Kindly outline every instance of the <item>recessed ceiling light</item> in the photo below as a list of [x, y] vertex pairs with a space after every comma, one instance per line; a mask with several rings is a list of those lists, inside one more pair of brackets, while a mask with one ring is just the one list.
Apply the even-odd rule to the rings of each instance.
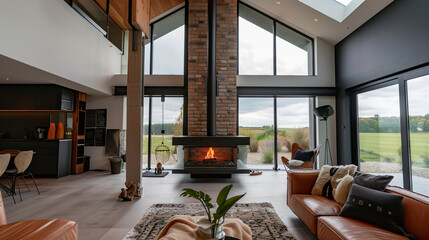
[[282, 2], [278, 1], [275, 3], [279, 4]]
[[6, 77], [6, 81], [9, 81], [9, 79], [10, 78]]
[[314, 22], [318, 22], [320, 20], [318, 18], [314, 18], [313, 20]]

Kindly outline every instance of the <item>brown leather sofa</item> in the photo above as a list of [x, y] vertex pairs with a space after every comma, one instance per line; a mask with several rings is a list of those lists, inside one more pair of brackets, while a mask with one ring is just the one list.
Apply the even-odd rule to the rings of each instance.
[[[322, 240], [367, 239], [409, 239], [403, 236], [395, 234], [371, 224], [345, 217], [337, 216], [341, 210], [341, 206], [333, 200], [320, 196], [311, 195], [311, 191], [319, 172], [316, 170], [308, 171], [290, 170], [287, 174], [288, 187], [287, 192], [287, 204], [290, 208], [304, 223], [317, 238]], [[419, 239], [429, 239], [429, 197], [424, 196], [404, 189], [399, 187], [393, 187], [389, 186], [385, 191], [404, 196], [403, 205], [403, 226], [406, 232], [413, 235]]]
[[60, 219], [32, 220], [28, 220], [7, 224], [2, 197], [0, 192], [0, 239], [3, 240], [43, 240], [77, 240], [77, 223], [72, 221]]

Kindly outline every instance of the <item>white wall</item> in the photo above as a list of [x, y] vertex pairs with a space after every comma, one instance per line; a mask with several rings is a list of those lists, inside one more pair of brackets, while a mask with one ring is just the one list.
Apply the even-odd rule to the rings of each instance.
[[260, 86], [267, 87], [335, 87], [335, 50], [333, 45], [320, 38], [315, 38], [315, 76], [277, 76], [243, 75], [239, 75], [237, 79], [237, 85], [241, 87], [247, 86], [256, 87]]
[[[0, 54], [53, 74], [70, 81], [88, 87], [98, 94], [112, 94], [112, 85], [110, 79], [113, 75], [121, 73], [121, 52], [115, 47], [93, 26], [73, 9], [64, 0], [0, 0]], [[60, 83], [60, 85], [67, 85], [67, 83]]]
[[[87, 99], [87, 109], [107, 109], [107, 118], [106, 129], [115, 129], [126, 130], [126, 96], [121, 96], [99, 97], [89, 96]], [[85, 155], [91, 156], [90, 169], [102, 169], [107, 170], [110, 168], [108, 158], [109, 156], [105, 154], [105, 146], [94, 147], [85, 146]]]
[[[328, 138], [331, 149], [333, 166], [337, 164], [337, 151], [336, 128], [336, 115], [335, 113], [328, 118]], [[318, 127], [317, 138], [318, 143], [316, 144], [321, 144], [321, 150], [319, 154], [319, 166], [322, 166], [325, 156], [325, 151], [326, 129], [326, 122], [317, 120]], [[331, 105], [336, 113], [336, 106], [335, 97], [331, 96], [322, 96], [317, 98], [316, 103], [316, 107], [327, 105]]]

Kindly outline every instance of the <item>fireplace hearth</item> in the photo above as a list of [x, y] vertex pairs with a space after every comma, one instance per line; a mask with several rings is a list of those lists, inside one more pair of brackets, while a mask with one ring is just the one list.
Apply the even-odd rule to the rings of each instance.
[[241, 136], [181, 136], [177, 137], [173, 137], [173, 145], [178, 145], [183, 146], [183, 155], [182, 159], [178, 159], [178, 165], [173, 169], [172, 173], [190, 173], [192, 177], [231, 177], [231, 174], [240, 173], [249, 173], [249, 170], [238, 156], [239, 151], [238, 148], [239, 145], [249, 145], [250, 141], [249, 137]]

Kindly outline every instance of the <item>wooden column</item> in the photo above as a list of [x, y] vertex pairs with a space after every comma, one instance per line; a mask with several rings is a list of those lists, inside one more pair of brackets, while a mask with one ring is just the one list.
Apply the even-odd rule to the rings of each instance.
[[142, 105], [143, 93], [143, 83], [142, 54], [142, 31], [138, 30], [134, 30], [129, 32], [128, 74], [127, 83], [127, 135], [126, 133], [127, 151], [126, 178], [136, 184], [141, 183], [142, 167], [142, 131], [143, 115], [142, 117], [143, 109]]

